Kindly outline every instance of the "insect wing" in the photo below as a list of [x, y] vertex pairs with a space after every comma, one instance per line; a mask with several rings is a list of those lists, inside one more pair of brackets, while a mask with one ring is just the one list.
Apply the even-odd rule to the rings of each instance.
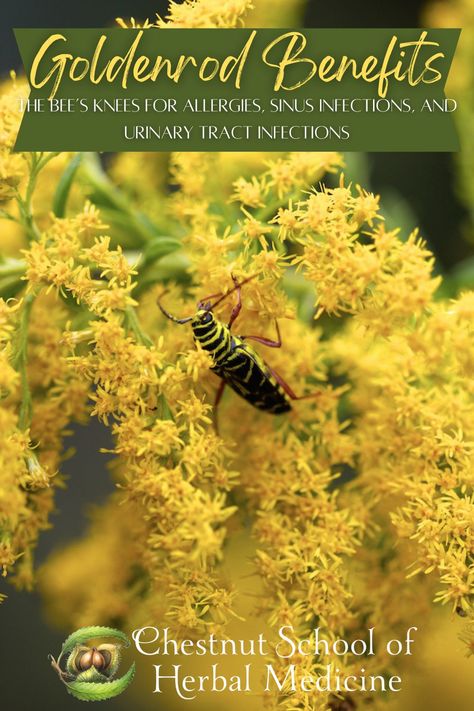
[[247, 345], [237, 345], [223, 363], [213, 369], [233, 390], [251, 404], [257, 408], [270, 413], [277, 414], [289, 411], [291, 406], [281, 391], [279, 386], [262, 360]]

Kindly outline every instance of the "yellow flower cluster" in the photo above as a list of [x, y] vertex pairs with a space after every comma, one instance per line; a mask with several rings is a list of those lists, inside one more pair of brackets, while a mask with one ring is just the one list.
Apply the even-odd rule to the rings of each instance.
[[7, 90], [2, 92], [0, 99], [0, 207], [15, 196], [15, 191], [27, 171], [26, 161], [22, 154], [13, 154], [12, 149], [16, 139], [18, 123], [19, 100], [26, 95], [25, 87], [23, 82], [17, 82], [13, 74], [12, 81]]
[[157, 15], [155, 21], [136, 22], [132, 17], [128, 22], [122, 18], [116, 18], [120, 27], [167, 28], [171, 27], [178, 28], [234, 27], [243, 24], [243, 19], [246, 14], [253, 6], [253, 0], [227, 0], [223, 2], [219, 0], [185, 0], [181, 2], [170, 0], [167, 15], [163, 18]]
[[124, 310], [135, 303], [131, 296], [133, 270], [127, 263], [120, 248], [109, 252], [108, 247], [109, 237], [102, 237], [90, 248], [79, 249], [80, 226], [87, 211], [73, 220], [56, 219], [51, 227], [25, 254], [27, 266], [26, 277], [31, 287], [54, 286], [64, 295], [71, 294], [79, 302], [85, 301], [92, 312], [98, 315], [104, 315], [116, 309]]
[[[130, 505], [138, 505], [147, 519], [144, 568], [159, 590], [164, 590], [193, 574], [194, 567], [208, 569], [220, 556], [225, 530], [223, 524], [234, 509], [226, 504], [224, 492], [232, 486], [233, 473], [224, 469], [225, 446], [210, 427], [209, 406], [189, 391], [197, 373], [209, 364], [207, 359], [199, 364], [192, 352], [175, 365], [168, 363], [161, 338], [154, 342], [141, 331], [134, 308], [136, 302], [132, 296], [134, 268], [128, 262], [121, 248], [111, 249], [109, 237], [99, 236], [88, 247], [91, 231], [104, 228], [97, 215], [87, 203], [84, 212], [73, 218], [53, 220], [50, 228], [25, 253], [28, 287], [34, 290], [55, 288], [66, 300], [72, 297], [93, 316], [84, 331], [66, 331], [60, 340], [73, 349], [68, 361], [75, 374], [93, 387], [90, 397], [94, 403], [91, 413], [111, 425], [116, 442], [115, 452], [121, 458], [122, 486]], [[195, 612], [193, 625], [189, 609], [185, 612], [190, 626], [197, 626], [204, 607], [208, 616], [212, 616], [212, 604], [200, 602], [201, 591], [197, 590], [192, 608]], [[176, 619], [182, 621], [184, 600], [181, 594], [176, 599]], [[86, 340], [89, 347], [85, 354], [76, 356], [76, 346], [80, 348]], [[214, 616], [217, 624], [222, 623], [222, 614], [219, 609]], [[173, 414], [167, 403], [173, 404]]]
[[[350, 399], [356, 413], [354, 434], [359, 443], [359, 484], [371, 500], [379, 502], [378, 506], [389, 514], [398, 536], [411, 541], [411, 573], [437, 571], [443, 587], [435, 596], [438, 601], [450, 603], [453, 609], [463, 614], [468, 613], [472, 604], [474, 566], [472, 561], [474, 509], [472, 495], [474, 481], [472, 471], [474, 438], [472, 415], [474, 362], [472, 353], [474, 300], [469, 292], [454, 302], [431, 304], [430, 309], [408, 320], [404, 327], [391, 327], [389, 341], [357, 326], [350, 328], [333, 342], [335, 359], [354, 383]], [[390, 350], [390, 361], [387, 360], [387, 344]], [[391, 506], [387, 510], [387, 496]]]
[[[419, 313], [431, 301], [440, 279], [430, 277], [434, 260], [416, 231], [402, 242], [397, 230], [387, 232], [379, 214], [378, 198], [357, 186], [356, 194], [340, 180], [339, 186], [331, 189], [314, 190], [307, 199], [291, 210], [280, 211], [276, 221], [283, 233], [287, 235], [290, 216], [295, 219], [291, 229], [292, 237], [303, 246], [303, 253], [295, 257], [293, 263], [304, 269], [306, 277], [315, 283], [317, 292], [316, 304], [317, 316], [324, 312], [339, 315], [344, 312], [357, 315], [357, 319], [388, 334], [395, 323]], [[365, 238], [363, 242], [359, 239], [362, 231]]]
[[172, 0], [169, 5], [168, 13], [164, 20], [157, 17], [157, 27], [165, 27], [170, 25], [174, 27], [198, 28], [213, 27], [233, 27], [241, 23], [243, 17], [253, 6], [252, 0], [228, 0], [224, 3], [220, 0], [186, 0], [182, 3]]
[[[56, 421], [56, 403], [53, 397], [43, 409], [44, 417], [50, 411], [53, 417], [48, 435], [42, 439], [41, 451], [36, 451], [36, 428], [37, 418], [41, 418], [42, 403], [38, 402], [34, 421], [30, 420], [31, 403], [25, 362], [27, 345], [24, 319], [15, 333], [16, 320], [20, 312], [29, 310], [27, 303], [9, 303], [0, 298], [0, 364], [1, 374], [0, 391], [2, 402], [0, 409], [0, 460], [2, 475], [0, 490], [0, 567], [5, 577], [15, 566], [15, 584], [30, 588], [33, 582], [32, 553], [39, 531], [48, 527], [48, 520], [53, 504], [52, 481], [59, 459], [59, 433], [65, 421], [66, 413]], [[31, 319], [31, 335], [36, 330], [40, 309], [36, 309]], [[47, 347], [48, 337], [46, 332], [44, 343], [39, 348]]]
[[[144, 522], [139, 510], [121, 505], [114, 496], [105, 506], [95, 513], [87, 538], [76, 542], [68, 549], [68, 555], [58, 553], [52, 556], [47, 566], [39, 576], [40, 587], [48, 586], [57, 592], [51, 614], [54, 624], [66, 628], [87, 626], [91, 620], [111, 620], [118, 621], [132, 617], [137, 596], [145, 593], [148, 583], [140, 569], [140, 564], [143, 554], [141, 543], [146, 532]], [[84, 576], [93, 582], [93, 595], [84, 595]], [[110, 596], [111, 588], [116, 591], [112, 600]]]

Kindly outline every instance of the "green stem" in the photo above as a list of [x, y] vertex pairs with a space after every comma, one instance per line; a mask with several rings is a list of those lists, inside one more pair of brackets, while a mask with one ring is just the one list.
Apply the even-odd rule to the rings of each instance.
[[[129, 305], [125, 312], [125, 318], [127, 326], [135, 336], [137, 342], [148, 348], [152, 347], [154, 345], [152, 340], [143, 331], [140, 324], [135, 309]], [[159, 399], [159, 410], [161, 419], [170, 420], [174, 420], [172, 412], [164, 395], [165, 394], [160, 394]]]
[[60, 218], [64, 218], [66, 211], [66, 207], [72, 185], [79, 166], [82, 159], [82, 153], [76, 153], [65, 169], [58, 183], [53, 199], [53, 211], [56, 216]]
[[24, 431], [28, 429], [31, 423], [32, 409], [32, 402], [27, 373], [28, 330], [31, 311], [35, 299], [35, 295], [30, 293], [25, 296], [23, 306], [18, 332], [18, 338], [16, 350], [14, 357], [14, 364], [16, 369], [20, 375], [22, 397], [19, 412], [19, 428]]
[[11, 221], [18, 222], [18, 219], [13, 215], [6, 211], [7, 210], [0, 209], [0, 219], [6, 219]]
[[40, 153], [30, 153], [31, 160], [30, 173], [24, 199], [20, 194], [16, 194], [20, 213], [20, 221], [23, 225], [30, 239], [34, 240], [38, 240], [40, 236], [40, 232], [34, 220], [32, 208], [32, 199], [36, 184], [37, 178], [40, 172], [51, 159], [58, 155], [57, 153], [50, 153], [46, 154]]
[[131, 306], [128, 306], [125, 312], [125, 318], [128, 328], [132, 331], [136, 338], [138, 343], [147, 347], [153, 347], [153, 341], [143, 331], [139, 322], [135, 309]]
[[20, 260], [12, 258], [8, 258], [1, 262], [0, 260], [0, 279], [6, 277], [19, 276], [23, 276], [26, 271], [26, 264], [24, 260]]

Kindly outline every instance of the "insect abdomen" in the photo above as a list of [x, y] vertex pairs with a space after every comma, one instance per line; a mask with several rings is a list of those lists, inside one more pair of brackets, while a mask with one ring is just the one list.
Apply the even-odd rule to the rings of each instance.
[[279, 414], [290, 410], [291, 406], [276, 381], [255, 352], [241, 338], [232, 336], [228, 328], [213, 318], [208, 323], [193, 323], [193, 331], [195, 340], [199, 342], [202, 348], [209, 352], [212, 356], [215, 364], [212, 370], [220, 377], [239, 395], [256, 408], [274, 414]]
[[239, 395], [256, 408], [274, 414], [279, 414], [290, 410], [291, 406], [279, 388], [278, 384], [273, 378], [270, 373], [263, 369], [250, 353], [241, 347], [237, 347], [229, 354], [224, 363], [215, 366], [213, 370], [218, 375]]

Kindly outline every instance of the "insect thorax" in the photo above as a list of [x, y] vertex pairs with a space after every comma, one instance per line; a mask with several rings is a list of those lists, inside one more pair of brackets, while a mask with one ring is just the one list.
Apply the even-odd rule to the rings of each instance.
[[200, 344], [202, 348], [212, 354], [215, 361], [221, 359], [229, 350], [231, 342], [231, 336], [228, 327], [217, 320], [211, 311], [204, 309], [199, 309], [192, 321], [192, 327], [195, 340]]

